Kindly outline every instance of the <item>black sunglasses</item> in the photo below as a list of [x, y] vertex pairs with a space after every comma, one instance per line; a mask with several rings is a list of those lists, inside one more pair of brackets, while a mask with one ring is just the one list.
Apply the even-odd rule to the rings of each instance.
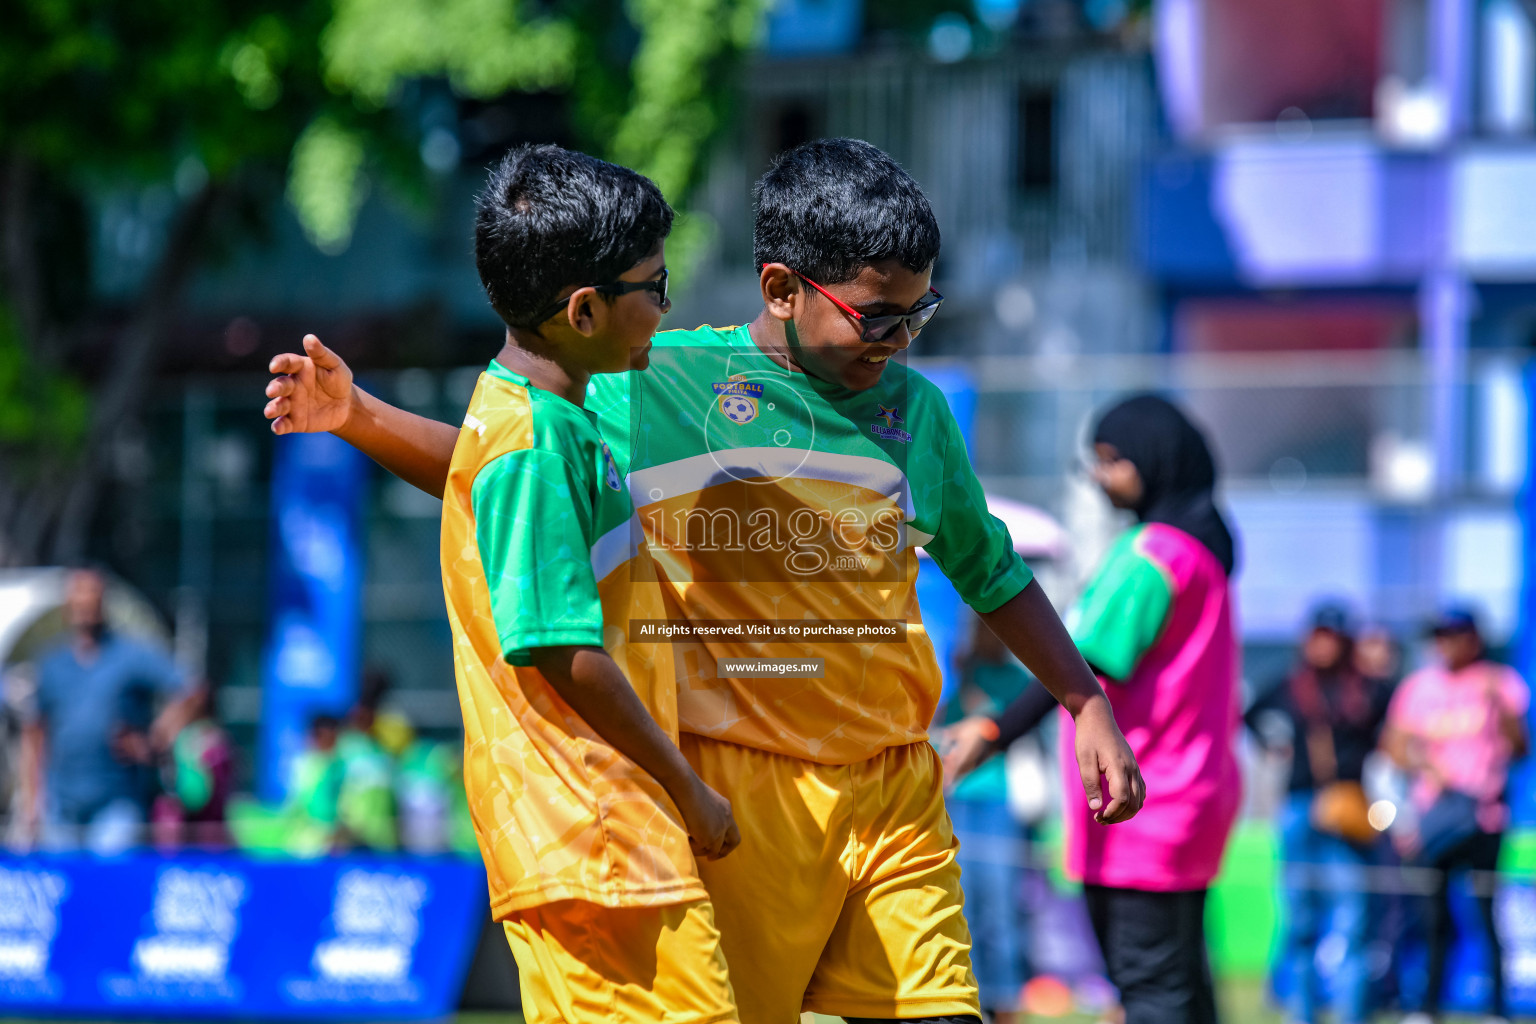
[[[665, 307], [668, 300], [668, 292], [669, 270], [663, 267], [659, 278], [637, 282], [616, 281], [611, 283], [593, 286], [595, 291], [601, 294], [619, 296], [638, 291], [651, 291], [656, 294], [658, 305]], [[567, 307], [569, 300], [569, 295], [552, 303], [532, 321], [534, 326], [542, 324]]]

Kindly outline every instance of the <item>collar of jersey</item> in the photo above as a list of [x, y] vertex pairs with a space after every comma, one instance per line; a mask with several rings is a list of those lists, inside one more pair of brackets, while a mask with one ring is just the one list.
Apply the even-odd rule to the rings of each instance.
[[584, 406], [576, 405], [563, 396], [533, 384], [527, 377], [516, 372], [502, 364], [497, 359], [491, 359], [486, 372], [497, 379], [523, 387], [531, 391], [536, 391], [552, 399], [570, 406], [591, 419], [597, 419], [597, 414]]
[[840, 383], [821, 379], [801, 370], [790, 369], [780, 365], [766, 352], [761, 349], [751, 337], [749, 324], [744, 324], [734, 329], [728, 337], [733, 347], [747, 350], [769, 363], [787, 385], [802, 387], [829, 400], [835, 400], [859, 394], [848, 389]]

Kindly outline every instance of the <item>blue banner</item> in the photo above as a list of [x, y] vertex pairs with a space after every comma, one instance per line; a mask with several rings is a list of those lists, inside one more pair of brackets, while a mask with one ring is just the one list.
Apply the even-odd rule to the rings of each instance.
[[368, 460], [357, 450], [329, 434], [296, 434], [277, 438], [272, 479], [269, 612], [269, 633], [264, 659], [258, 790], [263, 799], [276, 802], [284, 796], [292, 760], [303, 750], [309, 719], [317, 713], [344, 714], [355, 697], [359, 672], [361, 580], [364, 565], [361, 510]]
[[[1536, 680], [1536, 362], [1528, 362], [1522, 373], [1527, 410], [1525, 437], [1527, 466], [1519, 505], [1523, 535], [1523, 574], [1519, 617], [1515, 641], [1515, 666], [1527, 681]], [[1515, 765], [1511, 772], [1507, 789], [1513, 824], [1528, 826], [1536, 825], [1536, 758], [1527, 757]], [[1536, 701], [1528, 711], [1528, 727], [1536, 734]]]
[[[952, 698], [960, 683], [954, 667], [957, 653], [966, 649], [969, 643], [968, 622], [963, 601], [948, 579], [931, 560], [924, 558], [920, 564], [915, 588], [925, 630], [934, 648], [944, 678], [940, 704]], [[974, 386], [968, 374], [959, 369], [939, 368], [925, 372], [925, 376], [944, 393], [967, 445], [971, 445], [977, 398]]]
[[184, 1018], [425, 1019], [454, 1013], [476, 942], [486, 899], [485, 874], [477, 862], [453, 858], [422, 860], [351, 857], [312, 861], [254, 861], [231, 855], [135, 856], [104, 860], [82, 855], [0, 857], [0, 1016], [20, 1015]]

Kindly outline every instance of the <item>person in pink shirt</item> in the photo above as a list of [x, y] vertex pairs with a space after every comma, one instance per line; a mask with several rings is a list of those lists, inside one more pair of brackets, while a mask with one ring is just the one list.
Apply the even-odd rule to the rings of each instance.
[[1446, 955], [1453, 930], [1448, 898], [1450, 871], [1464, 868], [1487, 873], [1475, 879], [1474, 890], [1489, 941], [1493, 1015], [1504, 1018], [1506, 1010], [1501, 947], [1493, 911], [1493, 877], [1510, 812], [1504, 798], [1510, 764], [1530, 747], [1525, 718], [1530, 702], [1529, 685], [1511, 668], [1488, 660], [1474, 614], [1458, 608], [1444, 614], [1432, 629], [1440, 664], [1418, 670], [1403, 681], [1390, 704], [1382, 747], [1414, 777], [1413, 801], [1420, 813], [1418, 835], [1411, 852], [1418, 865], [1439, 871], [1426, 916], [1429, 944], [1427, 987], [1420, 1020], [1435, 1020], [1439, 1011]]
[[[1150, 795], [1139, 816], [1108, 828], [1073, 803], [1064, 808], [1066, 871], [1082, 881], [1090, 917], [1111, 980], [1119, 990], [1127, 1024], [1211, 1024], [1218, 1018], [1203, 932], [1206, 892], [1218, 870], [1241, 799], [1241, 777], [1234, 746], [1240, 726], [1239, 650], [1229, 577], [1235, 564], [1234, 540], [1214, 502], [1215, 466], [1205, 439], [1177, 407], [1157, 396], [1143, 395], [1119, 403], [1101, 416], [1094, 434], [1094, 479], [1115, 506], [1135, 512], [1138, 520], [1110, 549], [1066, 621], [1080, 652], [1104, 683], [1116, 718], [1141, 765]], [[1020, 736], [1056, 704], [1042, 686], [1032, 686], [998, 717], [965, 719], [944, 732], [946, 774], [961, 775]], [[1077, 779], [1072, 724], [1066, 719], [1058, 743], [1064, 780]]]

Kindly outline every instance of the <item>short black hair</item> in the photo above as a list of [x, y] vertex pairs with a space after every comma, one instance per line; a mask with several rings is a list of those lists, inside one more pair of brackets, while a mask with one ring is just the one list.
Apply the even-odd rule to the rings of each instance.
[[766, 263], [782, 263], [824, 285], [851, 280], [865, 266], [894, 259], [916, 273], [932, 265], [940, 250], [940, 230], [929, 203], [918, 183], [887, 154], [861, 139], [835, 138], [808, 142], [782, 153], [755, 186], [754, 258], [759, 272]]
[[655, 183], [633, 170], [553, 145], [522, 145], [508, 152], [492, 170], [485, 188], [478, 197], [475, 231], [475, 262], [491, 305], [508, 327], [536, 328], [535, 318], [557, 300], [566, 287], [610, 283], [650, 255], [670, 232], [673, 212]]

